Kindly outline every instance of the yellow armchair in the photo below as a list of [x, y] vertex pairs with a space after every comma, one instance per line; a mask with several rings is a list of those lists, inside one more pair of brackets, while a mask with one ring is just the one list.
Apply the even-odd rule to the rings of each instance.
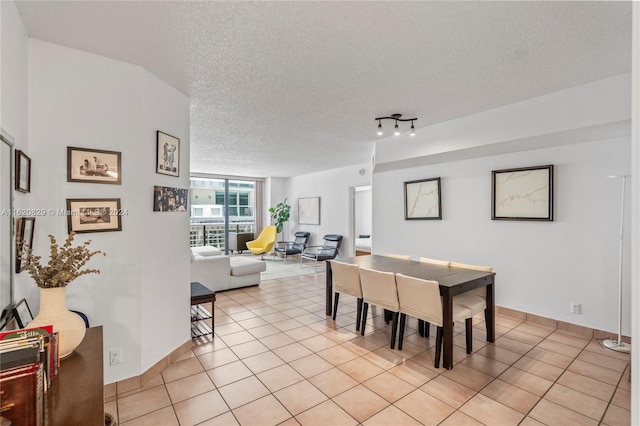
[[277, 235], [276, 226], [266, 226], [255, 240], [246, 242], [246, 246], [252, 253], [261, 255], [261, 260], [263, 257], [263, 253], [269, 253], [275, 243]]

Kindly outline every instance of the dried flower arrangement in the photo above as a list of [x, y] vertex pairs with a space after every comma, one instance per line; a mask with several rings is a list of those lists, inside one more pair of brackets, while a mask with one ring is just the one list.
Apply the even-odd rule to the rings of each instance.
[[94, 255], [101, 254], [106, 257], [106, 254], [99, 250], [94, 251], [90, 251], [88, 247], [91, 243], [91, 240], [85, 241], [81, 246], [71, 247], [75, 235], [72, 231], [68, 236], [63, 246], [59, 247], [55, 238], [53, 235], [48, 235], [51, 243], [50, 252], [50, 260], [46, 266], [41, 265], [40, 261], [41, 257], [33, 255], [32, 249], [26, 242], [23, 242], [22, 251], [26, 254], [25, 261], [25, 268], [40, 288], [46, 288], [65, 287], [73, 280], [83, 275], [93, 273], [101, 273], [96, 269], [81, 269]]

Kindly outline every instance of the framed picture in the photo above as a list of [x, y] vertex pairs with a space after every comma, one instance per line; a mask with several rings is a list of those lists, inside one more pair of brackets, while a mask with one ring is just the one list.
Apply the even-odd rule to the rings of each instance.
[[168, 212], [186, 212], [188, 205], [188, 189], [183, 189], [158, 186], [154, 186], [154, 200], [153, 211]]
[[298, 198], [298, 224], [320, 225], [320, 197], [310, 197], [308, 198]]
[[20, 273], [24, 268], [24, 261], [26, 258], [26, 252], [22, 254], [23, 243], [26, 242], [28, 248], [33, 248], [33, 241], [35, 221], [35, 217], [22, 217], [16, 219], [16, 260], [15, 269], [16, 273]]
[[404, 182], [405, 220], [442, 220], [441, 193], [440, 177]]
[[15, 150], [15, 190], [25, 193], [30, 193], [30, 183], [31, 163], [31, 159], [24, 152], [20, 150]]
[[120, 199], [67, 199], [67, 204], [68, 232], [84, 233], [93, 232], [97, 232], [122, 231], [121, 216], [125, 215], [129, 212], [121, 209]]
[[544, 221], [553, 221], [553, 165], [508, 169], [492, 171], [492, 220], [521, 220]]
[[157, 130], [157, 161], [156, 172], [162, 174], [179, 177], [180, 144], [180, 140], [177, 138]]
[[33, 320], [33, 316], [27, 303], [26, 299], [21, 299], [12, 309], [14, 318], [15, 318], [18, 327], [22, 329], [26, 327]]
[[121, 184], [121, 153], [119, 152], [91, 149], [72, 147], [67, 147], [67, 182], [74, 182], [100, 183], [113, 184]]

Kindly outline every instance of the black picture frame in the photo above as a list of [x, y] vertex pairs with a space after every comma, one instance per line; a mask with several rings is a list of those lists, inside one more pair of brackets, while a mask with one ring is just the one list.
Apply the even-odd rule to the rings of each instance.
[[35, 217], [21, 217], [16, 219], [16, 240], [15, 263], [15, 272], [20, 274], [24, 269], [24, 261], [27, 255], [26, 252], [21, 254], [23, 242], [26, 241], [29, 248], [33, 248], [33, 244], [35, 221]]
[[26, 300], [23, 298], [12, 308], [13, 318], [14, 316], [17, 326], [22, 329], [26, 327], [33, 320], [33, 316]]
[[441, 185], [441, 177], [423, 179], [404, 182], [404, 216], [405, 220], [442, 220]]
[[101, 232], [122, 231], [122, 224], [121, 217], [128, 214], [128, 210], [121, 208], [120, 198], [97, 198], [95, 199], [67, 199], [67, 212], [68, 232], [82, 233], [97, 232]]
[[179, 177], [180, 151], [180, 139], [165, 133], [161, 131], [157, 131], [156, 158], [156, 173], [177, 177]]
[[31, 161], [30, 157], [26, 155], [23, 151], [19, 150], [15, 150], [15, 190], [21, 192], [25, 193], [29, 193], [31, 186]]
[[96, 183], [112, 184], [121, 185], [121, 152], [74, 147], [67, 147], [67, 182], [73, 182]]
[[189, 189], [176, 188], [160, 186], [154, 186], [154, 196], [153, 211], [162, 212], [188, 212]]
[[505, 169], [492, 171], [492, 203], [491, 220], [546, 221], [553, 221], [554, 187], [554, 165], [549, 165]]

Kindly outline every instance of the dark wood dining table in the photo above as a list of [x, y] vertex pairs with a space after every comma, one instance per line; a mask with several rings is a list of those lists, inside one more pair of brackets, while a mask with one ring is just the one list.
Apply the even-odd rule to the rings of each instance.
[[[339, 261], [370, 269], [388, 272], [399, 273], [421, 279], [438, 281], [443, 303], [443, 367], [450, 370], [453, 366], [453, 321], [452, 317], [453, 297], [457, 295], [479, 287], [486, 287], [486, 301], [487, 307], [485, 312], [486, 334], [487, 341], [494, 342], [495, 338], [495, 306], [494, 291], [495, 273], [439, 265], [378, 255], [367, 255], [339, 259]], [[332, 315], [333, 288], [331, 266], [330, 261], [327, 261], [326, 274], [326, 315]]]

